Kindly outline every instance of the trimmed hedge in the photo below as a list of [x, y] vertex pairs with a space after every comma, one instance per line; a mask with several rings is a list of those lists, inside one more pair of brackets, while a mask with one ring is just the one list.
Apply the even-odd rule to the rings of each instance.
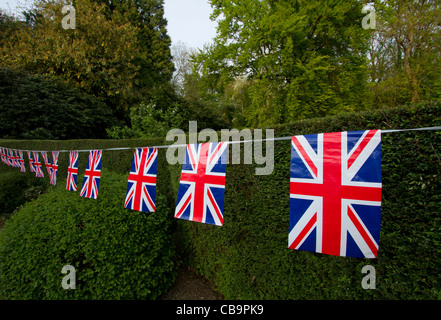
[[[441, 299], [441, 226], [441, 195], [441, 135], [439, 131], [384, 133], [382, 140], [382, 162], [383, 184], [382, 219], [378, 260], [337, 257], [288, 249], [290, 142], [286, 141], [275, 141], [275, 171], [266, 177], [254, 175], [256, 165], [227, 165], [224, 223], [223, 227], [201, 224], [172, 218], [174, 210], [181, 165], [167, 165], [164, 155], [157, 165], [165, 164], [158, 174], [158, 197], [167, 203], [167, 217], [177, 225], [166, 231], [174, 235], [180, 257], [207, 277], [227, 299]], [[275, 136], [284, 136], [350, 130], [411, 128], [441, 125], [441, 103], [382, 110], [300, 121], [275, 127]], [[131, 140], [23, 141], [0, 141], [1, 146], [42, 150], [102, 148], [122, 146], [147, 146], [164, 144], [163, 139], [153, 140]], [[134, 150], [123, 151], [103, 151], [103, 170], [124, 173], [113, 181], [121, 180], [121, 192], [113, 210], [121, 210], [124, 194], [123, 190]], [[376, 290], [364, 290], [361, 286], [363, 265], [376, 267]], [[0, 250], [6, 250], [4, 234], [19, 232], [20, 226], [11, 222], [1, 233]], [[48, 198], [55, 194], [72, 202], [93, 202], [77, 195], [71, 200], [68, 192], [49, 192]], [[66, 176], [67, 152], [60, 155], [60, 178]], [[46, 277], [62, 269], [57, 265], [49, 272], [40, 269], [31, 274]], [[80, 156], [80, 173], [84, 170], [87, 157], [83, 152]], [[18, 278], [27, 279], [24, 271], [15, 268]], [[14, 215], [27, 216], [21, 212], [33, 206], [34, 201]], [[4, 264], [13, 262], [3, 257], [0, 261], [0, 273]], [[30, 228], [33, 238], [43, 231]], [[98, 212], [94, 214], [80, 213], [89, 216], [103, 217]], [[22, 248], [23, 244], [18, 238], [14, 245]], [[104, 191], [100, 190], [101, 201], [106, 201]], [[102, 186], [106, 184], [107, 177], [103, 175]], [[95, 275], [101, 277], [100, 270], [96, 268]], [[53, 283], [60, 286], [61, 277]], [[133, 247], [143, 246], [135, 241]], [[38, 215], [36, 208], [30, 215]], [[131, 274], [140, 276], [137, 270]]]
[[79, 138], [102, 138], [107, 137], [106, 129], [118, 122], [111, 109], [103, 102], [93, 95], [86, 94], [77, 88], [73, 88], [58, 78], [52, 76], [33, 75], [26, 72], [0, 66], [0, 137], [4, 138], [31, 139], [66, 139], [74, 137]]
[[41, 179], [35, 179], [35, 174], [23, 174], [16, 170], [12, 170], [0, 172], [0, 218], [10, 215], [18, 207], [26, 202], [38, 197], [38, 195], [44, 192], [49, 184], [49, 181]]

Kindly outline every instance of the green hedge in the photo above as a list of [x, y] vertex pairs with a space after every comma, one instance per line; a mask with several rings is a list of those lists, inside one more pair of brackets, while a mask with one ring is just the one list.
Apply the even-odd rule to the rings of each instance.
[[45, 190], [49, 184], [49, 181], [39, 179], [35, 179], [35, 174], [23, 174], [16, 170], [5, 171], [0, 172], [0, 218], [9, 216], [15, 209], [26, 202], [35, 198]]
[[[269, 176], [258, 176], [254, 174], [256, 165], [227, 165], [224, 223], [223, 227], [201, 224], [172, 218], [174, 210], [180, 171], [180, 165], [167, 165], [164, 155], [165, 150], [161, 149], [163, 167], [158, 175], [158, 196], [167, 202], [167, 216], [177, 225], [166, 232], [173, 233], [180, 257], [207, 277], [227, 299], [432, 299], [441, 298], [441, 268], [439, 263], [441, 256], [441, 232], [440, 227], [441, 209], [441, 135], [439, 131], [384, 133], [382, 140], [382, 160], [383, 186], [382, 219], [378, 259], [361, 259], [330, 256], [288, 249], [290, 142], [286, 141], [275, 141], [275, 171]], [[275, 127], [275, 136], [284, 136], [350, 130], [410, 128], [441, 125], [441, 103], [422, 105], [300, 121]], [[10, 141], [0, 140], [0, 145], [15, 148], [51, 150], [101, 148], [123, 146], [147, 146], [163, 144], [163, 140], [137, 140]], [[124, 195], [123, 191], [134, 150], [122, 151], [103, 151], [103, 172], [107, 170], [121, 173], [121, 192], [116, 210], [121, 210]], [[375, 266], [377, 279], [375, 290], [364, 290], [361, 286], [363, 266], [369, 264]], [[60, 155], [60, 177], [66, 175], [67, 153]], [[85, 169], [86, 153], [81, 153], [80, 158], [80, 172]], [[10, 223], [1, 234], [13, 229], [20, 229], [18, 223]], [[76, 195], [69, 203], [89, 201]], [[24, 271], [16, 270], [18, 277], [26, 278]], [[34, 201], [17, 213], [21, 216], [28, 206], [34, 206]], [[63, 200], [67, 192], [56, 191]], [[100, 190], [101, 201], [105, 201], [105, 192]], [[0, 264], [13, 262], [3, 257]], [[108, 177], [103, 176], [102, 183], [103, 188]], [[0, 243], [1, 251], [5, 248], [3, 239]], [[35, 209], [30, 215], [36, 215], [39, 210]], [[48, 272], [41, 270], [39, 271], [47, 277]], [[60, 264], [52, 269], [61, 269]], [[133, 247], [142, 245], [134, 242]], [[97, 277], [101, 271], [95, 270]]]
[[110, 108], [96, 97], [71, 86], [58, 78], [53, 76], [32, 75], [26, 72], [0, 66], [0, 137], [4, 138], [9, 137], [21, 139], [64, 139], [73, 138], [100, 138], [107, 137], [106, 129], [117, 123], [117, 120]]

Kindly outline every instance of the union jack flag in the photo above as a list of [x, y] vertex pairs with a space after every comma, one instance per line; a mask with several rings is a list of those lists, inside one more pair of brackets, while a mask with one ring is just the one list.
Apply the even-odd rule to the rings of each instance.
[[226, 153], [228, 142], [214, 143], [188, 144], [181, 174], [175, 213], [175, 218], [183, 219], [222, 226], [223, 222], [224, 201], [226, 168]]
[[3, 163], [7, 164], [7, 160], [5, 152], [5, 148], [1, 147], [0, 150], [1, 159]]
[[12, 167], [16, 167], [16, 164], [14, 150], [12, 149], [10, 149], [10, 159], [11, 165]]
[[46, 151], [41, 151], [42, 156], [45, 164], [45, 168], [46, 167], [49, 178], [51, 177], [51, 164], [49, 160], [48, 161], [48, 156]]
[[135, 150], [130, 173], [128, 179], [127, 192], [124, 207], [133, 210], [147, 212], [155, 212], [155, 206], [156, 183], [157, 167], [157, 148], [139, 148]]
[[52, 185], [56, 185], [57, 176], [58, 168], [58, 163], [59, 151], [52, 151], [52, 162], [53, 162], [50, 169], [50, 184]]
[[376, 258], [379, 245], [382, 184], [381, 171], [381, 130], [369, 130], [367, 131], [328, 133], [292, 137], [290, 180], [290, 210], [289, 233], [289, 248], [310, 251], [332, 255], [341, 256]]
[[18, 158], [18, 165], [20, 168], [20, 172], [26, 172], [26, 170], [24, 162], [25, 162], [23, 156], [23, 151], [19, 150], [15, 150], [16, 154], [16, 158]]
[[43, 171], [42, 168], [42, 164], [39, 157], [39, 153], [37, 152], [33, 152], [34, 159], [34, 163], [35, 169], [36, 177], [44, 177]]
[[100, 180], [101, 168], [102, 154], [102, 150], [91, 150], [90, 152], [88, 161], [84, 176], [82, 190], [81, 188], [80, 196], [93, 199], [97, 199]]
[[18, 150], [14, 149], [13, 151], [13, 155], [15, 152], [15, 155], [14, 160], [15, 164], [14, 166], [18, 168], [21, 168], [20, 165]]
[[30, 172], [36, 172], [36, 170], [35, 166], [33, 162], [32, 155], [31, 151], [27, 151], [29, 162]]
[[69, 162], [67, 172], [68, 170], [66, 186], [66, 190], [71, 191], [77, 191], [77, 175], [78, 171], [79, 155], [78, 151], [70, 151], [69, 156]]

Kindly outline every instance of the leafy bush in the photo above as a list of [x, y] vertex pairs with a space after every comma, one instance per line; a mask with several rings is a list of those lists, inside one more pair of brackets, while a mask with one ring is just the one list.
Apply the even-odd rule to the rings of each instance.
[[182, 119], [178, 112], [177, 108], [171, 107], [165, 111], [158, 108], [152, 103], [150, 104], [141, 104], [137, 107], [132, 107], [130, 110], [130, 118], [131, 126], [130, 128], [126, 125], [122, 127], [120, 126], [114, 126], [110, 129], [106, 129], [109, 137], [114, 139], [143, 138], [165, 137], [168, 130], [177, 127], [182, 123]]
[[[64, 185], [59, 185], [37, 199], [28, 203], [8, 220], [0, 234], [0, 298], [5, 299], [155, 299], [171, 286], [175, 277], [175, 269], [172, 260], [174, 256], [174, 249], [171, 239], [171, 215], [167, 198], [164, 192], [157, 194], [157, 212], [149, 214], [128, 210], [123, 207], [126, 189], [127, 177], [103, 170], [98, 199], [94, 200], [80, 197], [78, 192], [69, 192], [64, 190]], [[76, 290], [64, 290], [60, 284], [64, 276], [61, 272], [64, 265], [73, 265], [76, 270]]]

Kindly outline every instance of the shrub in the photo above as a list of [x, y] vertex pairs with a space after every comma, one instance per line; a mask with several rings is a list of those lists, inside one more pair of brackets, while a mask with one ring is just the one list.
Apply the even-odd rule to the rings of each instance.
[[[174, 250], [171, 238], [171, 215], [167, 199], [164, 192], [157, 194], [157, 212], [149, 214], [125, 209], [123, 205], [128, 177], [103, 170], [98, 199], [94, 200], [80, 197], [78, 192], [69, 192], [64, 190], [64, 185], [60, 184], [35, 200], [28, 203], [8, 220], [0, 234], [0, 298], [5, 299], [155, 299], [171, 286], [175, 278], [175, 270], [173, 262]], [[60, 284], [64, 276], [61, 272], [64, 265], [73, 265], [76, 270], [76, 290], [64, 290]]]
[[94, 96], [85, 94], [78, 89], [72, 88], [58, 79], [45, 76], [31, 75], [24, 72], [1, 67], [0, 72], [0, 138], [37, 139], [102, 138], [107, 137], [106, 129], [117, 121], [110, 108], [103, 102], [99, 100]]

